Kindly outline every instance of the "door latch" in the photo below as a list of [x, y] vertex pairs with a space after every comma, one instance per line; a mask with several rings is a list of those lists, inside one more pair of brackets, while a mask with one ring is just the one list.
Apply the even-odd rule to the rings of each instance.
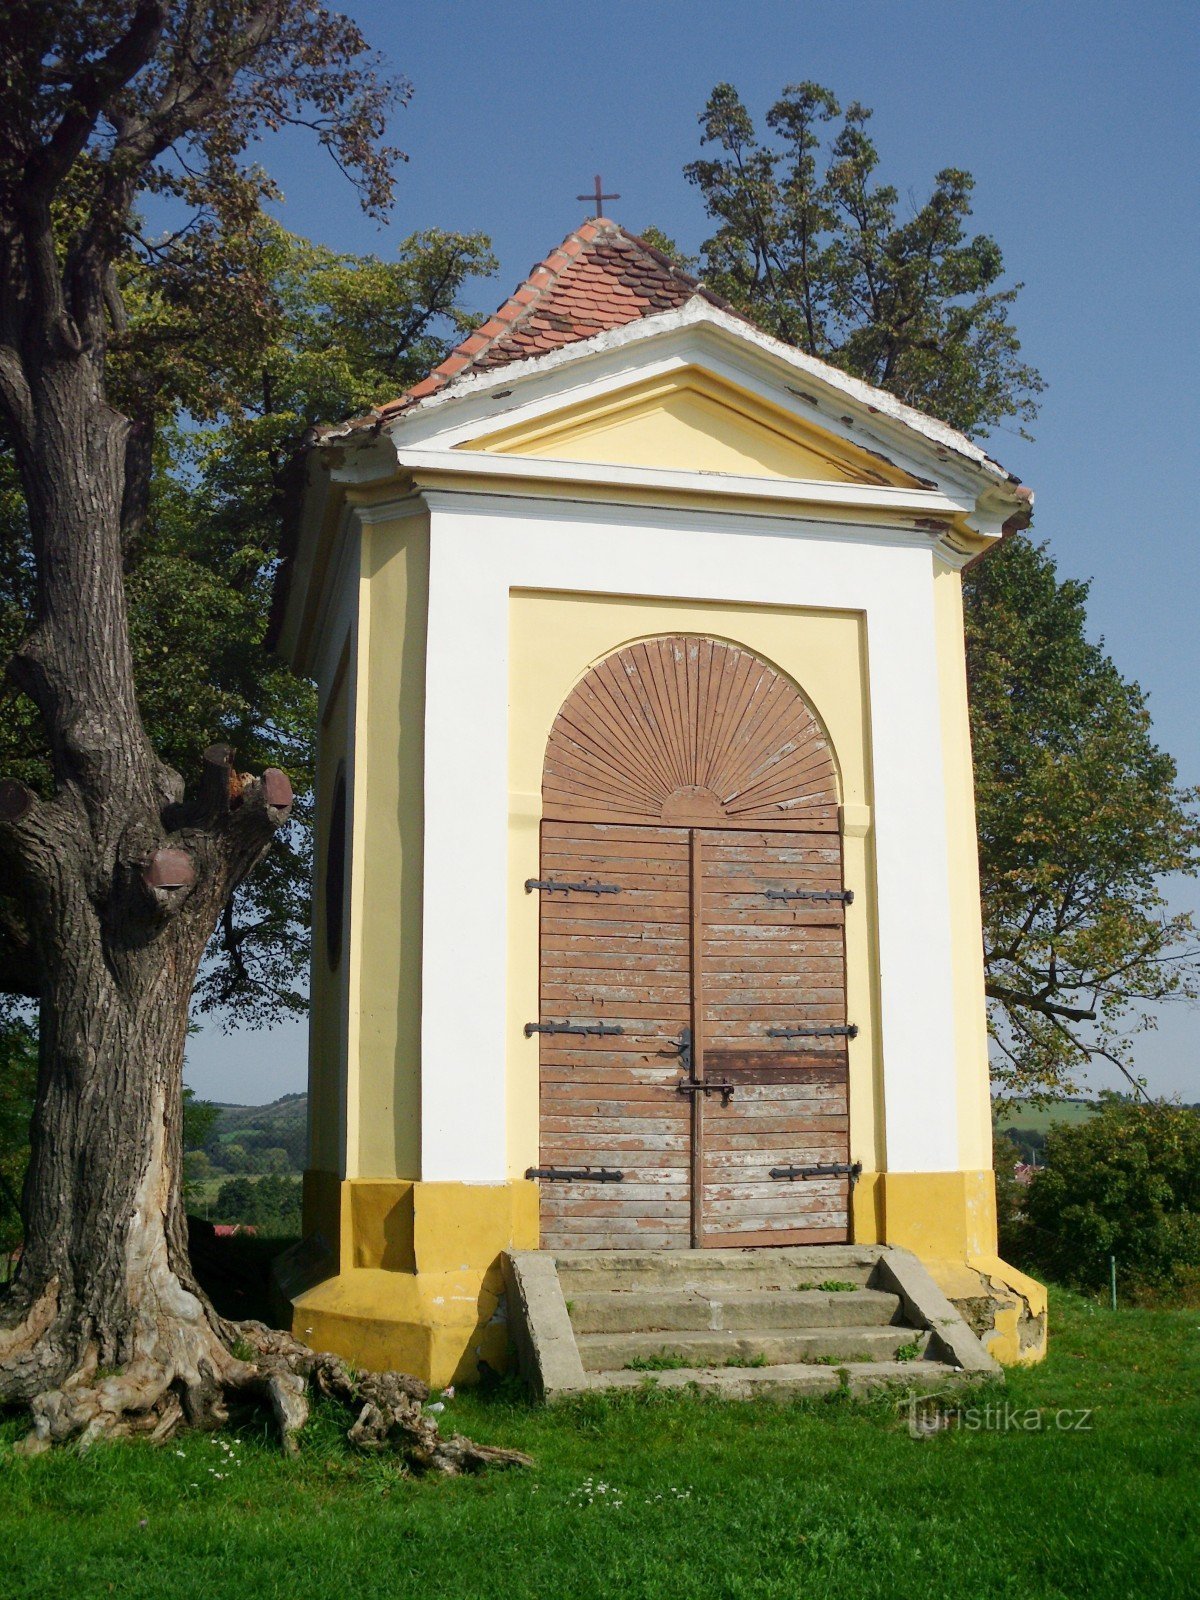
[[728, 1107], [735, 1091], [736, 1085], [726, 1080], [709, 1079], [701, 1080], [693, 1078], [680, 1079], [677, 1085], [677, 1092], [684, 1095], [711, 1094], [720, 1094], [722, 1107]]

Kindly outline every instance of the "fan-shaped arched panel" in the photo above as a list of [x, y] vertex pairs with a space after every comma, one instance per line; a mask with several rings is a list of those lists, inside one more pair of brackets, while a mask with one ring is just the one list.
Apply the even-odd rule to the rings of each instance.
[[625, 646], [592, 669], [571, 693], [555, 721], [548, 744], [543, 777], [543, 811], [547, 817], [585, 820], [835, 830], [837, 825], [836, 775], [831, 751], [816, 718], [793, 683], [752, 654], [731, 644], [692, 636], [668, 636]]

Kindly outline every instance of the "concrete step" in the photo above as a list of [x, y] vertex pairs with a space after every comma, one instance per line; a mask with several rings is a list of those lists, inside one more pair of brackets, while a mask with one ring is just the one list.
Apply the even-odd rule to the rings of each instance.
[[896, 1324], [903, 1321], [899, 1296], [862, 1287], [847, 1291], [797, 1291], [750, 1288], [677, 1287], [650, 1289], [615, 1284], [601, 1289], [588, 1288], [567, 1296], [567, 1308], [575, 1334], [715, 1330], [750, 1332], [759, 1330], [874, 1326]]
[[598, 1371], [588, 1374], [589, 1389], [633, 1389], [649, 1384], [669, 1391], [693, 1387], [721, 1398], [742, 1399], [761, 1397], [780, 1401], [829, 1394], [845, 1384], [851, 1394], [860, 1397], [888, 1390], [907, 1391], [922, 1395], [934, 1394], [978, 1381], [978, 1376], [938, 1361], [925, 1359], [908, 1362], [887, 1361], [847, 1363], [840, 1366], [785, 1364], [760, 1368], [695, 1367], [652, 1372], [621, 1370]]
[[868, 1287], [881, 1253], [879, 1247], [821, 1246], [809, 1247], [660, 1251], [577, 1251], [557, 1254], [555, 1260], [564, 1295], [572, 1299], [579, 1293], [613, 1287], [653, 1289], [691, 1287], [729, 1292], [738, 1288], [772, 1290], [815, 1289], [828, 1281]]
[[918, 1355], [923, 1355], [929, 1335], [904, 1326], [862, 1326], [829, 1328], [778, 1328], [749, 1332], [706, 1330], [687, 1332], [648, 1331], [578, 1334], [577, 1347], [585, 1372], [640, 1370], [630, 1365], [662, 1357], [682, 1360], [690, 1367], [725, 1367], [731, 1362], [760, 1364], [764, 1367], [799, 1364], [893, 1361], [899, 1349], [915, 1344]]

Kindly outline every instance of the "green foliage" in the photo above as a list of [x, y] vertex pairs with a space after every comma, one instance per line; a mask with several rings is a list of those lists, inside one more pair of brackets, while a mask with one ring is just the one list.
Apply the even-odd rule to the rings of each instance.
[[26, 1021], [16, 1017], [0, 1018], [0, 1251], [11, 1252], [22, 1242], [20, 1200], [28, 1158], [28, 1131], [36, 1084], [38, 1051], [36, 1029]]
[[686, 1357], [676, 1352], [665, 1349], [632, 1359], [625, 1364], [625, 1370], [653, 1372], [685, 1369], [689, 1363]]
[[999, 1249], [1005, 1260], [1019, 1260], [1025, 1252], [1025, 1221], [1024, 1210], [1028, 1189], [1015, 1175], [1015, 1167], [1023, 1158], [1023, 1153], [1012, 1134], [996, 1131], [993, 1140], [993, 1170], [994, 1168]]
[[281, 1157], [286, 1158], [289, 1170], [302, 1171], [306, 1155], [307, 1123], [307, 1096], [293, 1093], [265, 1106], [240, 1106], [222, 1107], [206, 1141], [205, 1151], [216, 1167], [235, 1172], [264, 1170], [254, 1163], [264, 1160], [278, 1164]]
[[182, 1092], [183, 1102], [183, 1139], [185, 1151], [202, 1151], [221, 1115], [221, 1108], [212, 1102], [198, 1099], [191, 1088], [185, 1086]]
[[1043, 383], [1034, 369], [1020, 360], [1020, 343], [1008, 316], [1021, 286], [998, 287], [1005, 268], [995, 239], [967, 233], [974, 179], [955, 167], [939, 171], [927, 199], [902, 217], [898, 189], [878, 181], [879, 154], [866, 129], [872, 112], [855, 102], [843, 110], [829, 89], [806, 81], [786, 88], [765, 116], [769, 138], [762, 140], [733, 85], [718, 84], [700, 117], [703, 143], [717, 146], [721, 154], [689, 163], [685, 175], [698, 187], [717, 230], [701, 247], [704, 281], [776, 335], [975, 435], [1009, 418], [1031, 421]]
[[[128, 329], [111, 344], [108, 378], [114, 401], [142, 419], [154, 442], [149, 504], [127, 541], [126, 582], [140, 711], [159, 756], [191, 781], [198, 772], [203, 748], [217, 741], [233, 745], [244, 770], [276, 765], [288, 771], [298, 797], [292, 819], [251, 877], [236, 890], [202, 969], [195, 1008], [256, 1027], [305, 1011], [308, 954], [311, 804], [315, 704], [312, 687], [263, 650], [290, 462], [305, 435], [317, 422], [364, 411], [395, 396], [435, 364], [475, 321], [456, 304], [465, 279], [495, 267], [485, 238], [427, 229], [402, 241], [395, 261], [337, 252], [295, 237], [259, 213], [242, 224], [237, 247], [253, 265], [254, 303], [236, 314], [225, 302], [230, 287], [215, 261], [207, 278], [193, 260], [186, 295], [153, 257], [129, 251], [119, 265]], [[29, 530], [14, 461], [0, 437], [0, 659], [6, 659], [29, 629], [33, 611]], [[46, 737], [28, 699], [12, 694], [0, 723], [0, 769], [45, 793], [50, 783]], [[0, 958], [21, 939], [0, 892]]]
[[1194, 1283], [1200, 1273], [1200, 1111], [1160, 1101], [1144, 1104], [1108, 1094], [1096, 1115], [1083, 1125], [1054, 1127], [1046, 1139], [1046, 1166], [1035, 1175], [1025, 1197], [1022, 1259], [1059, 1281], [1092, 1291], [1103, 1290], [1109, 1283], [1110, 1256], [1116, 1255], [1120, 1282], [1134, 1291]]
[[[1144, 695], [1086, 635], [1086, 584], [1059, 578], [1046, 550], [1017, 535], [968, 573], [964, 583], [990, 1016], [998, 1085], [1005, 1095], [1039, 1100], [1071, 1090], [1091, 1058], [1101, 1055], [1128, 1072], [1132, 1036], [1150, 1025], [1158, 1003], [1195, 994], [1200, 967], [1190, 916], [1168, 916], [1159, 886], [1166, 875], [1200, 867], [1200, 832], [1192, 792], [1180, 788], [1173, 759], [1155, 745]], [[788, 87], [767, 113], [765, 140], [732, 85], [718, 84], [700, 118], [703, 142], [718, 152], [685, 168], [718, 228], [701, 249], [704, 280], [776, 335], [973, 435], [1006, 421], [1031, 422], [1042, 382], [1023, 360], [1011, 316], [1020, 285], [1002, 287], [1003, 259], [995, 239], [967, 233], [974, 179], [958, 168], [940, 170], [927, 197], [902, 216], [898, 189], [879, 181], [879, 154], [867, 131], [871, 113], [855, 102], [842, 111], [831, 91], [810, 81]], [[657, 233], [657, 246], [672, 253], [673, 242]]]
[[1200, 832], [1195, 791], [1179, 787], [1175, 761], [1155, 744], [1144, 694], [1086, 634], [1087, 583], [1061, 579], [1046, 549], [1016, 535], [967, 574], [967, 649], [987, 967], [997, 1083], [1007, 1097], [1042, 1098], [1071, 1091], [1079, 1070], [1096, 1054], [1128, 1066], [1129, 1034], [1147, 1025], [1147, 1007], [1164, 1000], [1192, 998], [1197, 992], [1195, 932], [1190, 914], [1168, 915], [1160, 886], [1164, 875], [1200, 868]]
[[213, 1207], [211, 1221], [222, 1223], [251, 1225], [264, 1235], [293, 1236], [300, 1234], [302, 1184], [300, 1179], [280, 1173], [269, 1173], [259, 1178], [245, 1176], [230, 1179], [222, 1184]]

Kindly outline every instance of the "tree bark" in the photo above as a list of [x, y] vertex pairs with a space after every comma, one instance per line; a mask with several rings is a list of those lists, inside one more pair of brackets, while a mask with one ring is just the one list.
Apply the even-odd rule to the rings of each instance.
[[180, 778], [159, 762], [146, 737], [137, 707], [120, 552], [129, 424], [105, 403], [98, 363], [68, 340], [26, 363], [35, 428], [17, 440], [39, 570], [37, 623], [8, 669], [38, 706], [49, 736], [56, 783], [54, 797], [43, 802], [9, 787], [0, 820], [0, 858], [29, 930], [39, 972], [41, 1040], [31, 1157], [23, 1203], [26, 1243], [14, 1283], [0, 1308], [0, 1399], [30, 1403], [41, 1439], [218, 1420], [229, 1385], [258, 1381], [230, 1352], [232, 1340], [194, 1281], [187, 1254], [182, 1192], [182, 1066], [190, 997], [203, 950], [232, 887], [250, 870], [290, 811], [291, 790], [280, 773], [263, 781], [234, 774], [231, 751], [214, 750], [197, 798], [185, 804]]
[[31, 1454], [67, 1440], [140, 1433], [162, 1441], [182, 1426], [220, 1427], [232, 1398], [252, 1398], [270, 1407], [288, 1449], [307, 1418], [310, 1386], [349, 1407], [355, 1419], [348, 1436], [361, 1449], [398, 1448], [412, 1469], [450, 1474], [528, 1460], [440, 1433], [436, 1419], [422, 1412], [425, 1385], [396, 1373], [355, 1377], [335, 1356], [317, 1356], [285, 1333], [220, 1319], [195, 1280], [190, 1264], [182, 1192], [182, 1072], [189, 1003], [202, 954], [234, 887], [251, 870], [290, 811], [293, 793], [284, 773], [237, 774], [228, 748], [214, 745], [192, 798], [150, 747], [137, 709], [121, 561], [122, 507], [129, 505], [127, 422], [105, 403], [97, 363], [67, 340], [67, 352], [33, 364], [29, 398], [40, 423], [18, 440], [39, 576], [37, 625], [8, 669], [38, 706], [50, 738], [56, 784], [54, 798], [41, 801], [12, 781], [0, 785], [0, 861], [3, 890], [18, 902], [38, 971], [41, 1021], [39, 1072], [23, 1210], [26, 1242], [15, 1279], [0, 1300], [0, 1403], [25, 1403], [32, 1417]]

